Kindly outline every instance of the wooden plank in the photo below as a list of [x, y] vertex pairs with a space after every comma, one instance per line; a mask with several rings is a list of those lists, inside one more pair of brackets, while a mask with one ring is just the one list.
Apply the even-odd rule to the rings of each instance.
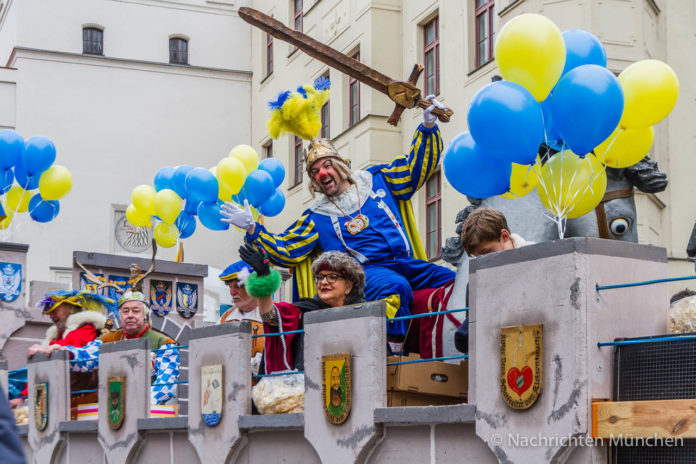
[[681, 400], [663, 400], [620, 402], [596, 402], [592, 404], [592, 437], [597, 438], [616, 438], [620, 435], [624, 437], [663, 438], [677, 437], [686, 438], [696, 438], [696, 399], [683, 399]]

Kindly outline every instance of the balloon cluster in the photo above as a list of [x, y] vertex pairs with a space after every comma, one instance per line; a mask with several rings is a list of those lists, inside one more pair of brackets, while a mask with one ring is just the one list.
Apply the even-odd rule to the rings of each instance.
[[57, 216], [60, 210], [59, 199], [63, 198], [72, 188], [72, 174], [65, 167], [53, 164], [56, 157], [56, 148], [52, 141], [43, 136], [35, 136], [25, 141], [19, 133], [13, 130], [0, 130], [0, 195], [5, 195], [1, 202], [6, 216], [0, 223], [0, 229], [8, 229], [16, 213], [28, 212], [33, 221], [44, 223], [49, 222]]
[[[256, 151], [248, 145], [238, 145], [214, 167], [208, 169], [186, 165], [175, 167], [164, 167], [158, 170], [154, 177], [154, 186], [140, 185], [134, 188], [131, 195], [132, 204], [126, 209], [126, 217], [131, 224], [137, 227], [153, 227], [153, 236], [159, 245], [166, 248], [174, 246], [178, 240], [190, 237], [196, 230], [196, 215], [202, 225], [211, 230], [226, 230], [230, 225], [224, 222], [219, 208], [225, 201], [233, 201], [242, 205], [246, 199], [254, 208], [254, 214], [272, 217], [280, 213], [285, 205], [285, 196], [280, 188], [285, 176], [285, 168], [279, 160], [270, 157], [260, 162]], [[153, 218], [158, 219], [157, 223], [153, 225]]]
[[643, 60], [630, 65], [617, 77], [606, 68], [606, 53], [600, 41], [585, 30], [571, 30], [561, 33], [552, 21], [538, 14], [522, 14], [505, 24], [498, 35], [495, 47], [495, 59], [504, 79], [487, 85], [472, 98], [468, 115], [469, 131], [455, 137], [446, 150], [443, 163], [446, 177], [455, 189], [471, 197], [484, 198], [501, 195], [509, 199], [526, 195], [536, 187], [542, 202], [562, 229], [565, 219], [582, 216], [596, 207], [606, 191], [606, 167], [623, 168], [642, 160], [652, 146], [654, 135], [653, 125], [665, 118], [676, 104], [679, 88], [677, 76], [668, 65], [657, 60]]

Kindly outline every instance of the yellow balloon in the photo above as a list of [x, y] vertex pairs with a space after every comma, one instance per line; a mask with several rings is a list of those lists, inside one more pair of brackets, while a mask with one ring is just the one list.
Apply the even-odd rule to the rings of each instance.
[[234, 158], [238, 160], [243, 164], [245, 171], [245, 176], [258, 168], [259, 161], [257, 152], [250, 146], [242, 144], [237, 146], [233, 148], [229, 154], [229, 157]]
[[155, 214], [154, 205], [154, 197], [157, 192], [151, 185], [139, 185], [133, 189], [131, 196], [132, 203], [140, 212], [151, 216]]
[[654, 141], [654, 127], [650, 127], [631, 129], [623, 129], [619, 127], [604, 141], [594, 149], [595, 154], [606, 166], [614, 168], [624, 168], [635, 164], [643, 159], [648, 153]]
[[179, 236], [179, 232], [176, 226], [167, 224], [161, 221], [153, 230], [153, 235], [155, 239], [157, 244], [164, 248], [170, 248], [174, 246], [177, 242]]
[[6, 217], [1, 221], [0, 222], [0, 230], [4, 230], [8, 228], [10, 225], [13, 219], [15, 213], [4, 205], [3, 206], [5, 211]]
[[174, 191], [170, 189], [162, 189], [154, 195], [153, 204], [155, 213], [161, 220], [170, 225], [174, 223], [182, 208], [182, 198]]
[[7, 193], [6, 200], [7, 209], [18, 212], [26, 212], [28, 209], [29, 202], [33, 194], [16, 184], [14, 184]]
[[497, 36], [494, 52], [496, 62], [504, 79], [522, 85], [540, 102], [546, 99], [561, 75], [565, 64], [566, 53], [564, 40], [558, 27], [550, 20], [542, 15], [534, 14], [522, 14], [507, 22], [501, 29]]
[[509, 191], [499, 196], [508, 199], [512, 199], [522, 197], [531, 192], [536, 186], [538, 182], [533, 166], [527, 165], [523, 165], [512, 163], [512, 172], [510, 182], [510, 187]]
[[69, 170], [63, 166], [53, 165], [41, 174], [39, 182], [39, 191], [43, 200], [58, 200], [64, 197], [72, 188], [72, 176]]
[[[250, 171], [246, 169], [242, 161], [238, 157], [232, 157], [230, 153], [230, 157], [224, 158], [218, 163], [216, 173], [221, 189], [224, 184], [226, 189], [230, 191], [232, 196], [238, 194], [242, 189], [246, 176]], [[258, 159], [257, 162], [256, 166], [258, 166]]]
[[575, 218], [583, 215], [595, 208], [603, 196], [606, 189], [606, 174], [596, 159], [594, 161], [589, 155], [582, 158], [568, 150], [554, 154], [544, 165], [541, 169], [541, 175], [537, 189], [538, 193], [543, 205], [557, 217]]
[[618, 78], [624, 93], [624, 110], [619, 126], [627, 128], [638, 128], [652, 126], [666, 117], [672, 110], [676, 103], [679, 93], [679, 84], [677, 76], [670, 66], [658, 60], [641, 60], [631, 65], [621, 72]]
[[150, 215], [145, 214], [139, 211], [135, 206], [131, 204], [126, 210], [126, 217], [129, 222], [134, 226], [139, 227], [145, 227], [152, 228], [152, 223]]

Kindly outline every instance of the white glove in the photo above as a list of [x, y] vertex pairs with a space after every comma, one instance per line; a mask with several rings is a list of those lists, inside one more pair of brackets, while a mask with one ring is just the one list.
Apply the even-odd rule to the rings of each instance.
[[254, 375], [258, 375], [259, 370], [261, 363], [262, 357], [262, 353], [260, 352], [254, 355], [251, 359], [251, 366], [252, 374]]
[[429, 124], [434, 124], [437, 120], [437, 116], [431, 113], [436, 107], [440, 109], [445, 109], [445, 106], [435, 99], [435, 95], [429, 95], [424, 98], [432, 103], [428, 108], [423, 110], [423, 119], [424, 123]]
[[224, 203], [221, 207], [221, 214], [223, 217], [222, 221], [240, 228], [244, 230], [248, 230], [255, 225], [255, 221], [253, 219], [250, 206], [246, 198], [244, 201], [244, 209], [241, 208], [229, 201]]

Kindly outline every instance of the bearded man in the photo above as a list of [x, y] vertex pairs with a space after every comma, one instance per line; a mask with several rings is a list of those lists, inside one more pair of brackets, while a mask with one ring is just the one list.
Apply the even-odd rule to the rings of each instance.
[[[443, 148], [443, 143], [432, 112], [435, 107], [444, 108], [433, 96], [428, 96], [431, 106], [423, 111], [423, 122], [415, 132], [408, 155], [398, 156], [390, 163], [370, 167], [364, 170], [351, 171], [348, 162], [341, 157], [329, 140], [312, 138], [305, 160], [312, 193], [318, 192], [322, 194], [299, 219], [281, 234], [272, 234], [261, 224], [254, 221], [247, 202], [243, 210], [228, 201], [222, 208], [223, 220], [246, 231], [245, 241], [265, 250], [273, 264], [284, 267], [300, 266], [315, 251], [341, 251], [349, 254], [362, 264], [366, 275], [365, 298], [370, 301], [384, 299], [387, 304], [387, 317], [409, 315], [415, 289], [438, 287], [456, 278], [453, 271], [414, 257], [414, 245], [420, 247], [413, 222], [406, 219], [407, 214], [412, 214], [410, 199], [437, 168]], [[405, 321], [390, 321], [387, 325], [388, 339], [393, 350], [399, 349], [408, 325]]]

